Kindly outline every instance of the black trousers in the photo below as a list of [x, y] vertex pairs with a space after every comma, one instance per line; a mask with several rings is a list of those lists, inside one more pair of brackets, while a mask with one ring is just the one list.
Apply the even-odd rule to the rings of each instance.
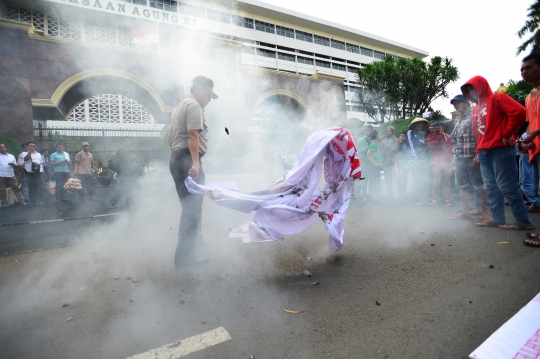
[[[197, 238], [200, 237], [201, 230], [202, 208], [204, 198], [202, 194], [193, 194], [188, 191], [184, 183], [185, 179], [188, 177], [188, 173], [193, 164], [190, 152], [187, 150], [176, 150], [172, 151], [169, 163], [170, 172], [175, 182], [177, 193], [181, 204], [182, 210], [180, 220], [178, 236], [178, 243], [175, 254], [175, 265], [180, 266], [187, 264], [190, 260], [194, 260], [194, 251]], [[201, 184], [205, 184], [205, 177], [201, 163], [199, 175], [195, 182]]]
[[95, 191], [94, 181], [93, 176], [92, 174], [78, 174], [78, 178], [81, 182], [83, 189], [79, 191], [79, 194], [84, 197], [85, 196], [93, 196]]

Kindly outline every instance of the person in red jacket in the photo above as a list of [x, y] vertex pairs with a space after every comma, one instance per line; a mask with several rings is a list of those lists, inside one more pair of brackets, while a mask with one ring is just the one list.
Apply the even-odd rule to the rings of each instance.
[[[472, 124], [476, 139], [476, 148], [477, 156], [473, 159], [473, 163], [479, 161], [484, 182], [488, 195], [489, 204], [492, 214], [492, 219], [475, 224], [480, 227], [498, 227], [504, 229], [534, 229], [520, 191], [518, 181], [518, 171], [516, 163], [516, 134], [525, 121], [526, 112], [524, 107], [507, 95], [492, 92], [486, 79], [480, 76], [475, 76], [461, 87], [462, 93], [468, 100], [477, 104], [472, 111]], [[506, 224], [504, 200], [505, 196], [508, 200], [516, 223], [512, 224]]]

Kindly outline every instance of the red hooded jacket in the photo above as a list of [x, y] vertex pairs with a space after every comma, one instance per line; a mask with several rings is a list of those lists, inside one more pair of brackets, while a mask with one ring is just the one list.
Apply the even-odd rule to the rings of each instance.
[[479, 101], [472, 111], [472, 125], [476, 140], [476, 151], [504, 147], [502, 138], [515, 138], [519, 129], [524, 123], [526, 116], [526, 112], [525, 108], [506, 94], [496, 93], [492, 92], [486, 79], [480, 76], [475, 76], [467, 82], [460, 88], [467, 100], [472, 101], [468, 94], [464, 90], [465, 85], [471, 85], [475, 88]]

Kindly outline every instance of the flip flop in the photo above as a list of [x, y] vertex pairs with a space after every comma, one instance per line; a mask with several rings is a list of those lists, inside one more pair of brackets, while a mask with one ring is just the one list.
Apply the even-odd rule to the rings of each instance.
[[477, 227], [498, 227], [502, 224], [491, 219], [489, 220], [477, 223], [476, 224]]
[[523, 241], [523, 243], [527, 246], [536, 247], [540, 247], [540, 240], [534, 240], [528, 239]]
[[540, 236], [534, 233], [526, 233], [526, 236], [530, 239], [536, 240], [540, 240]]
[[509, 230], [533, 230], [535, 229], [533, 225], [528, 223], [523, 223], [515, 222], [517, 223], [509, 224], [500, 224], [498, 227], [502, 229]]

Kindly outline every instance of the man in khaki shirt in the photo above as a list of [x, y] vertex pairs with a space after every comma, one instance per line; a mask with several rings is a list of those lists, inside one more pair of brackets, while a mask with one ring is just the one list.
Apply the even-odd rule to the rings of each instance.
[[[93, 163], [93, 155], [89, 151], [89, 142], [82, 142], [82, 151], [76, 154], [75, 161], [73, 176], [81, 180], [81, 184], [83, 188], [79, 193], [82, 197], [82, 202], [97, 201], [99, 200], [94, 197], [95, 188], [94, 186], [93, 175], [91, 171], [92, 168], [97, 171], [97, 167]], [[90, 198], [86, 200], [86, 194]]]
[[195, 256], [196, 239], [200, 236], [203, 198], [202, 194], [190, 194], [183, 181], [189, 176], [199, 184], [205, 184], [205, 177], [201, 163], [201, 158], [207, 151], [207, 128], [204, 116], [204, 108], [213, 99], [219, 98], [213, 91], [213, 81], [203, 76], [197, 76], [194, 80], [190, 91], [192, 95], [184, 100], [173, 110], [168, 140], [172, 151], [169, 165], [171, 173], [176, 185], [176, 189], [182, 206], [178, 237], [178, 243], [175, 254], [175, 267], [193, 266], [201, 263]]

